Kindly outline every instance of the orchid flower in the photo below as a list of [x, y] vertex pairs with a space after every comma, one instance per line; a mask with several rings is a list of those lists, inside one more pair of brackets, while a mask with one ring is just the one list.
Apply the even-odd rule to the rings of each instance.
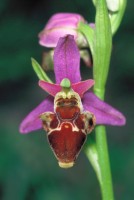
[[[87, 24], [86, 19], [85, 21], [84, 17], [79, 14], [73, 13], [56, 13], [58, 14], [54, 14], [49, 20], [44, 28], [39, 34], [39, 44], [42, 46], [51, 48], [55, 48], [57, 44], [60, 37], [63, 37], [69, 34], [74, 36], [75, 41], [77, 44], [79, 48], [88, 47], [88, 45], [87, 41], [85, 37], [79, 30], [79, 23], [81, 22], [85, 24]], [[86, 49], [80, 49], [80, 56], [88, 67], [92, 66], [92, 60], [88, 50]], [[42, 64], [45, 69], [52, 69], [51, 65], [51, 61], [50, 59], [48, 63], [48, 57], [50, 58], [52, 54], [53, 50], [50, 50], [46, 56], [46, 52], [43, 56], [43, 59]], [[93, 30], [94, 28], [94, 23], [90, 23], [89, 25]]]
[[78, 24], [81, 22], [86, 23], [85, 19], [79, 14], [73, 13], [57, 13], [52, 16], [44, 28], [39, 34], [39, 44], [46, 47], [56, 47], [57, 44], [60, 37], [66, 36], [68, 34], [73, 35], [75, 40], [77, 44], [80, 44], [80, 46], [87, 46], [87, 44], [86, 40], [82, 34], [77, 30], [78, 28]]
[[87, 137], [87, 134], [91, 132], [95, 125], [100, 124], [110, 125], [117, 126], [121, 126], [125, 124], [125, 118], [122, 113], [98, 98], [92, 91], [88, 91], [94, 84], [94, 80], [90, 79], [89, 80], [81, 81], [80, 68], [80, 56], [78, 48], [72, 35], [68, 35], [60, 38], [54, 52], [54, 71], [55, 75], [56, 83], [51, 83], [41, 80], [39, 82], [39, 86], [44, 90], [49, 93], [49, 96], [28, 115], [22, 122], [20, 126], [20, 132], [24, 134], [43, 128], [47, 133], [48, 140], [53, 151], [59, 163], [59, 166], [65, 168], [72, 167]]

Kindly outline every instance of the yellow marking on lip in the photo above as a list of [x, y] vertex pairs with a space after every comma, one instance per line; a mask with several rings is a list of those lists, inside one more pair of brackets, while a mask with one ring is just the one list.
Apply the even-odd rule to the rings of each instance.
[[74, 163], [74, 162], [65, 163], [63, 162], [59, 162], [59, 166], [62, 168], [68, 168], [73, 167]]
[[69, 128], [69, 125], [66, 125], [63, 127], [68, 128]]

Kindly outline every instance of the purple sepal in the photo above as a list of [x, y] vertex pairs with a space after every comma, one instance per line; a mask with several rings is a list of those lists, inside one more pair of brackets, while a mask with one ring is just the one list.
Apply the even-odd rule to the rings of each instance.
[[22, 122], [19, 129], [20, 133], [25, 134], [30, 133], [28, 132], [34, 131], [38, 129], [41, 129], [42, 127], [42, 122], [39, 117], [41, 113], [49, 111], [53, 112], [54, 100], [54, 98], [50, 96], [49, 96], [41, 103], [33, 110], [28, 114]]
[[85, 110], [92, 112], [95, 115], [96, 119], [96, 124], [102, 124], [107, 125], [120, 126], [125, 125], [126, 121], [126, 119], [124, 115], [120, 112], [114, 108], [98, 98], [98, 97], [91, 92], [86, 92], [83, 97], [82, 102], [84, 107], [84, 111]]
[[80, 82], [81, 78], [80, 71], [80, 56], [78, 48], [74, 40], [74, 38], [72, 35], [68, 35], [68, 36], [60, 38], [54, 52], [54, 69], [56, 81], [57, 84], [60, 84], [63, 78], [67, 78], [72, 82], [70, 83], [75, 83]]

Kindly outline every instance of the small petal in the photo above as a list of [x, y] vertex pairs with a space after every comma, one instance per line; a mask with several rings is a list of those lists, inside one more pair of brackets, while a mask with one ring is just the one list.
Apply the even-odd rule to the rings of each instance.
[[83, 104], [85, 110], [92, 112], [94, 114], [96, 118], [96, 124], [104, 124], [116, 126], [120, 126], [125, 125], [126, 121], [126, 120], [123, 114], [111, 106], [101, 100], [95, 95], [91, 92], [86, 92], [88, 93], [85, 93], [82, 100]]
[[54, 52], [54, 68], [56, 80], [56, 83], [59, 84], [63, 80], [61, 79], [67, 78], [72, 82], [70, 83], [75, 83], [80, 81], [81, 80], [80, 71], [80, 56], [79, 51], [74, 40], [74, 38], [72, 35], [68, 35], [68, 36], [60, 38]]
[[[76, 83], [72, 84], [71, 87], [74, 91], [78, 93], [81, 98], [85, 92], [93, 86], [95, 82], [93, 81], [95, 80], [90, 79], [89, 80], [83, 81]], [[39, 82], [39, 86], [44, 90], [54, 97], [56, 94], [62, 90], [61, 83], [60, 85], [58, 84], [54, 84], [44, 81], [40, 80]]]
[[19, 128], [20, 133], [26, 134], [32, 131], [34, 131], [38, 129], [41, 129], [42, 127], [42, 122], [39, 117], [39, 115], [43, 113], [44, 112], [53, 111], [53, 107], [54, 101], [53, 97], [49, 96], [40, 104], [31, 112], [30, 112], [22, 122], [20, 126], [20, 130]]
[[79, 94], [80, 97], [82, 97], [84, 93], [94, 85], [95, 81], [91, 79], [85, 81], [83, 81], [76, 83], [72, 84], [72, 89]]
[[39, 41], [40, 45], [48, 47], [56, 47], [58, 41], [60, 37], [66, 36], [68, 34], [74, 35], [75, 40], [77, 36], [77, 30], [76, 32], [77, 26], [80, 21], [85, 22], [84, 18], [81, 15], [72, 13], [59, 13], [54, 15], [53, 15], [50, 19], [45, 27], [41, 33], [40, 31], [39, 37]]
[[62, 88], [61, 87], [61, 86], [57, 84], [53, 84], [48, 82], [42, 81], [40, 79], [39, 84], [40, 87], [51, 95], [54, 96], [59, 92], [60, 92]]

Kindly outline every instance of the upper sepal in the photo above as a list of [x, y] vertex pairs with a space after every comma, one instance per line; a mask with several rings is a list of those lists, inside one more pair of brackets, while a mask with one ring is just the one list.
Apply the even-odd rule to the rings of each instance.
[[61, 37], [58, 41], [58, 43], [55, 49], [54, 54], [54, 69], [56, 81], [57, 84], [61, 84], [59, 83], [63, 80], [61, 79], [67, 78], [72, 82], [70, 83], [75, 83], [80, 81], [81, 80], [80, 69], [80, 54], [77, 46], [72, 35], [68, 35], [65, 37]]

